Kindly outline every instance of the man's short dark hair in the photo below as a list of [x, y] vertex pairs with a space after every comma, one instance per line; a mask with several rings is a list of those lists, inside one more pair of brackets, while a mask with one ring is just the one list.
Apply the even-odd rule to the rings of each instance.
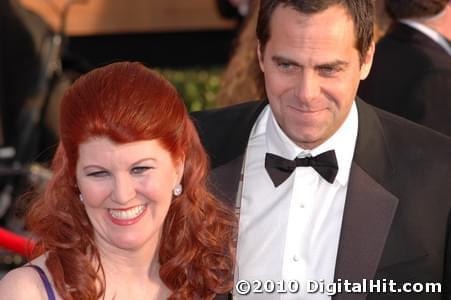
[[393, 19], [398, 20], [408, 18], [419, 18], [430, 17], [435, 15], [441, 12], [446, 6], [449, 0], [385, 0], [385, 8], [387, 12]]
[[373, 39], [373, 35], [374, 9], [373, 0], [261, 0], [259, 14], [257, 24], [257, 37], [259, 41], [262, 53], [270, 37], [270, 24], [271, 18], [276, 8], [280, 5], [287, 7], [291, 7], [304, 14], [311, 14], [321, 12], [334, 5], [340, 5], [345, 8], [353, 20], [355, 29], [356, 43], [356, 47], [359, 52], [361, 61], [366, 54], [370, 46]]

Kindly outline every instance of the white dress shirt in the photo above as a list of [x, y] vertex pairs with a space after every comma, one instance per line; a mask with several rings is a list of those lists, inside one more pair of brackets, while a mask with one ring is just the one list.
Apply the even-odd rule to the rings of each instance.
[[418, 22], [408, 19], [402, 19], [404, 20], [400, 20], [400, 22], [409, 26], [423, 33], [440, 46], [450, 55], [451, 55], [451, 47], [446, 38], [439, 33], [432, 29]]
[[[358, 116], [355, 102], [346, 120], [335, 134], [321, 145], [311, 150], [304, 150], [292, 142], [279, 127], [268, 105], [259, 116], [251, 132], [245, 157], [238, 239], [236, 280], [298, 280], [301, 286], [301, 293], [293, 294], [251, 294], [244, 296], [237, 295], [235, 299], [331, 299], [325, 294], [305, 294], [305, 280], [322, 280], [333, 283], [338, 246], [350, 169], [354, 152], [358, 127]], [[268, 152], [290, 159], [310, 155], [315, 156], [331, 149], [335, 150], [339, 169], [335, 180], [332, 185], [324, 179], [311, 167], [297, 167], [287, 180], [275, 188], [264, 166], [265, 156]]]

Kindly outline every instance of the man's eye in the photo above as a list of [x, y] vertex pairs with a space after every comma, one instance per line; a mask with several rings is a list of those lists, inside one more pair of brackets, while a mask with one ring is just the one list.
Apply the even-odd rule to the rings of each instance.
[[151, 169], [151, 167], [141, 166], [136, 166], [138, 167], [134, 167], [131, 169], [131, 173], [137, 175], [145, 173], [147, 170]]
[[339, 72], [339, 68], [334, 67], [324, 66], [325, 67], [320, 67], [319, 70], [320, 74], [327, 76], [331, 76], [334, 75]]
[[290, 63], [279, 62], [278, 65], [279, 68], [285, 71], [293, 69], [294, 66]]

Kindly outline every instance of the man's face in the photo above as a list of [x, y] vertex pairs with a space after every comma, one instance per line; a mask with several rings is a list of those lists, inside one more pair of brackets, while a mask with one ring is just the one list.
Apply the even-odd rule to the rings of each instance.
[[278, 124], [289, 138], [302, 148], [311, 149], [321, 144], [335, 133], [342, 124], [349, 112], [356, 95], [358, 85], [360, 80], [366, 78], [370, 69], [374, 48], [373, 44], [370, 49], [360, 63], [359, 53], [355, 46], [355, 34], [354, 25], [351, 17], [343, 7], [338, 5], [332, 6], [322, 12], [311, 14], [303, 14], [290, 7], [285, 7], [281, 5], [274, 11], [270, 25], [270, 37], [264, 49], [258, 48], [260, 66], [265, 76], [266, 90], [270, 105]]

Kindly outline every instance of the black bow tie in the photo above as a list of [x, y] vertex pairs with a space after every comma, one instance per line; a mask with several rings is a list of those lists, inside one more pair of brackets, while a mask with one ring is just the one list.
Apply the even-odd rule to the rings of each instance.
[[333, 183], [338, 171], [338, 166], [334, 150], [331, 150], [314, 157], [297, 158], [293, 160], [289, 160], [279, 156], [270, 153], [266, 153], [265, 162], [265, 167], [275, 187], [279, 186], [282, 183], [289, 177], [296, 167], [313, 167], [324, 179], [330, 183]]

